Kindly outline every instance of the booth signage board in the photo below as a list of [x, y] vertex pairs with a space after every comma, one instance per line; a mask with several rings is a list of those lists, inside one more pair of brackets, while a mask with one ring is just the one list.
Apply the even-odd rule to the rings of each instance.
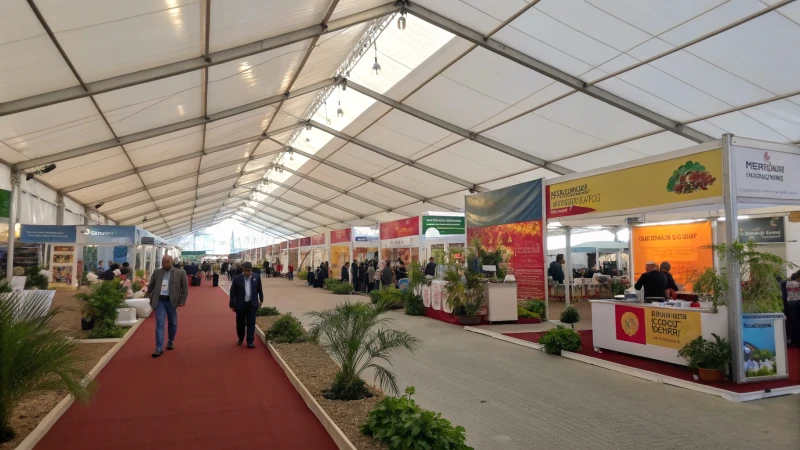
[[547, 186], [547, 218], [556, 218], [592, 213], [607, 213], [668, 205], [676, 203], [721, 197], [723, 181], [722, 174], [722, 152], [718, 149], [709, 151], [586, 177]]
[[412, 217], [414, 218], [402, 219], [396, 221], [381, 223], [380, 226], [380, 240], [388, 240], [398, 238], [416, 236], [420, 235], [420, 230], [419, 217]]
[[4, 189], [0, 189], [0, 218], [9, 218], [10, 214], [10, 208], [11, 192]]
[[301, 238], [300, 241], [299, 245], [302, 247], [309, 246], [311, 246], [311, 237], [304, 237], [306, 238]]
[[488, 192], [467, 196], [465, 200], [465, 212], [467, 231], [467, 241], [477, 238], [488, 251], [504, 248], [507, 259], [508, 274], [513, 274], [517, 281], [517, 298], [544, 298], [546, 285], [543, 233], [543, 180], [540, 179]]
[[94, 225], [90, 226], [76, 226], [78, 244], [91, 245], [113, 244], [118, 245], [134, 245], [137, 243], [136, 236], [136, 228], [132, 226]]
[[800, 169], [800, 154], [789, 153], [742, 147], [732, 146], [731, 150], [736, 180], [737, 196], [742, 197], [797, 201], [800, 197]]
[[680, 349], [692, 340], [702, 335], [701, 313], [682, 309], [671, 310], [666, 308], [644, 308], [621, 305], [615, 305], [616, 336], [617, 340], [646, 345], [652, 345], [676, 349]]
[[22, 224], [20, 228], [20, 241], [27, 243], [76, 243], [77, 235], [76, 226], [52, 225], [30, 225]]
[[321, 234], [317, 235], [313, 235], [311, 238], [311, 245], [313, 246], [320, 245], [324, 245], [326, 242], [325, 236], [324, 234]]
[[337, 230], [331, 231], [331, 244], [336, 244], [338, 243], [351, 242], [352, 230], [349, 226], [348, 228]]
[[740, 242], [747, 242], [750, 240], [757, 243], [785, 243], [784, 217], [779, 216], [777, 217], [771, 217], [744, 219], [740, 219], [738, 222], [739, 231], [738, 235]]
[[284, 241], [279, 244], [281, 250], [285, 250], [288, 249], [289, 242], [288, 241]]
[[422, 216], [422, 234], [429, 237], [429, 229], [431, 236], [452, 235], [458, 235], [465, 234], [465, 217], [453, 216]]
[[388, 240], [388, 247], [407, 247], [411, 245], [411, 238], [407, 237], [403, 238], [397, 238]]
[[788, 375], [787, 362], [786, 336], [784, 326], [784, 315], [780, 313], [764, 313], [760, 314], [742, 314], [742, 345], [745, 381], [760, 381], [777, 378], [784, 378]]
[[671, 273], [677, 284], [686, 284], [685, 290], [691, 290], [691, 284], [689, 280], [697, 273], [703, 272], [707, 268], [713, 267], [713, 251], [706, 247], [713, 244], [711, 222], [707, 221], [694, 223], [671, 225], [662, 225], [634, 227], [631, 235], [634, 259], [633, 264], [634, 280], [638, 280], [639, 276], [645, 271], [645, 263], [650, 260], [658, 264], [667, 260], [671, 265]]
[[296, 239], [289, 241], [289, 248], [293, 248], [292, 249], [300, 247], [299, 246], [299, 239]]
[[208, 254], [208, 250], [203, 250], [199, 251], [182, 251], [181, 254], [182, 257], [200, 256], [204, 256]]
[[377, 241], [379, 240], [379, 236], [356, 236], [354, 239], [355, 242], [368, 242]]

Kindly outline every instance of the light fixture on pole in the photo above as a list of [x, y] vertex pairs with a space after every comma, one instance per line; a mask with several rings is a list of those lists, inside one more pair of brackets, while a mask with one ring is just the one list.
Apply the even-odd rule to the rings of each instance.
[[344, 116], [344, 112], [342, 108], [341, 107], [341, 92], [342, 88], [340, 84], [339, 97], [338, 102], [337, 117], [341, 118]]
[[373, 44], [375, 53], [373, 68], [372, 69], [374, 74], [379, 75], [381, 70], [381, 67], [377, 59], [377, 46], [376, 42]]
[[49, 164], [32, 172], [26, 173], [26, 181], [29, 181], [35, 177], [43, 174], [48, 173], [56, 169], [56, 165], [54, 164]]
[[325, 99], [324, 104], [325, 116], [325, 120], [327, 125], [331, 125], [331, 121], [329, 118], [327, 108], [327, 102]]
[[405, 30], [406, 26], [406, 17], [405, 19], [406, 12], [404, 11], [402, 12], [401, 12], [400, 16], [397, 21], [397, 26], [399, 30]]

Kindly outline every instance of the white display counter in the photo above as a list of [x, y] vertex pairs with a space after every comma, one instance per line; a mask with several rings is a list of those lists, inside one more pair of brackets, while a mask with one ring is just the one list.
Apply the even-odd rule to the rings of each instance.
[[678, 356], [678, 352], [686, 343], [699, 336], [713, 341], [712, 333], [728, 339], [728, 319], [726, 307], [719, 307], [717, 313], [710, 309], [690, 308], [680, 308], [650, 304], [619, 302], [611, 300], [591, 300], [592, 316], [592, 333], [595, 350], [606, 349], [686, 366], [686, 361]]
[[491, 323], [495, 322], [514, 321], [518, 321], [517, 300], [517, 283], [486, 283], [484, 291], [486, 310], [486, 320]]

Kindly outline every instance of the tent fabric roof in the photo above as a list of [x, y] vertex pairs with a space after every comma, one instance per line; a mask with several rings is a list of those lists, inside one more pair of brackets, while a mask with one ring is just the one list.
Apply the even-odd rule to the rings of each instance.
[[[726, 133], [782, 143], [800, 143], [800, 3], [790, 0], [612, 0], [419, 0], [412, 3], [384, 0], [151, 0], [135, 2], [120, 0], [4, 1], [0, 27], [0, 159], [20, 171], [55, 162], [59, 168], [38, 178], [62, 193], [124, 225], [139, 225], [162, 236], [181, 236], [231, 217], [280, 238], [311, 235], [346, 226], [409, 216], [429, 209], [460, 210], [467, 193], [639, 159], [719, 138]], [[400, 13], [408, 22], [405, 30], [395, 25]], [[371, 71], [376, 60], [380, 63], [380, 75]]]

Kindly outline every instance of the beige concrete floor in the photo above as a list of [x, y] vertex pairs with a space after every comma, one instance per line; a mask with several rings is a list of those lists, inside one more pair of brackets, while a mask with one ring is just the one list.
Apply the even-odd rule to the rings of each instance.
[[[423, 317], [410, 317], [394, 311], [392, 327], [412, 333], [424, 342], [424, 348], [415, 355], [398, 354], [391, 360], [401, 388], [410, 385], [416, 386], [416, 399], [423, 407], [442, 412], [447, 419], [468, 429], [468, 443], [477, 449], [503, 450], [510, 449], [748, 449], [753, 448], [800, 449], [800, 394], [745, 403], [735, 403], [705, 394], [643, 380], [467, 332], [456, 326]], [[266, 303], [292, 313], [308, 324], [307, 311], [331, 307], [344, 300], [369, 301], [364, 296], [338, 296], [282, 279], [264, 280]]]

